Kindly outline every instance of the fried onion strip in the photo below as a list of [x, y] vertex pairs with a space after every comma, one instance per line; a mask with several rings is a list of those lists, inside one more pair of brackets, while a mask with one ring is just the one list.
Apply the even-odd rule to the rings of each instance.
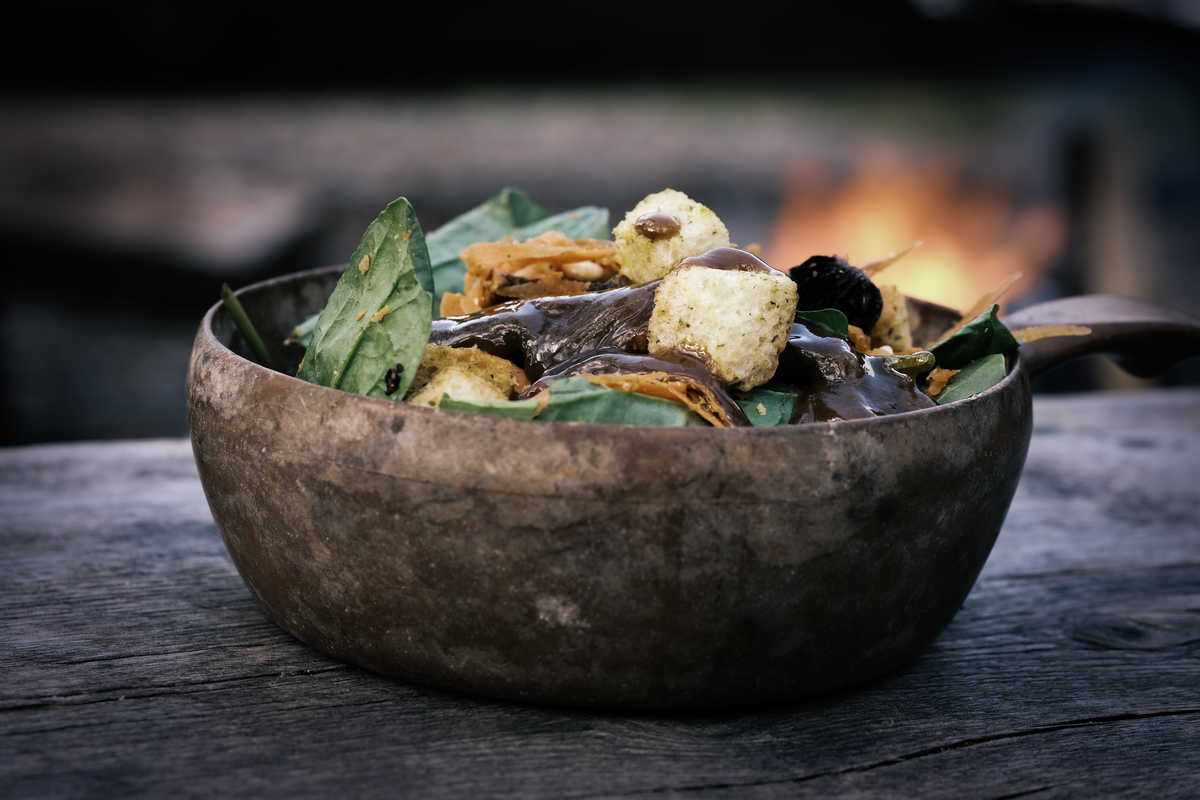
[[664, 372], [648, 372], [644, 373], [612, 373], [583, 375], [591, 382], [614, 389], [651, 396], [682, 403], [715, 427], [730, 427], [732, 423], [723, 409], [710, 398], [705, 390], [690, 382]]
[[942, 335], [934, 344], [939, 344], [958, 332], [964, 327], [985, 312], [1003, 296], [1018, 281], [1023, 277], [1023, 273], [1018, 272], [1012, 274], [999, 286], [980, 297], [968, 310], [964, 311], [959, 322]]
[[1046, 338], [1065, 336], [1077, 336], [1088, 335], [1092, 333], [1091, 329], [1084, 326], [1064, 324], [1053, 324], [1055, 325], [1034, 326], [1012, 331], [1014, 338], [1021, 343], [1031, 342]]
[[923, 242], [918, 240], [906, 248], [890, 254], [885, 258], [870, 262], [860, 267], [862, 271], [872, 278], [876, 275], [900, 260], [917, 248], [921, 247]]

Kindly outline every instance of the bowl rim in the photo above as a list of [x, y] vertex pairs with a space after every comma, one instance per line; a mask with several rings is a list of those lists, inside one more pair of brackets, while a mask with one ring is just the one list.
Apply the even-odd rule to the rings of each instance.
[[[943, 414], [969, 413], [964, 410], [989, 402], [992, 397], [1026, 384], [1019, 349], [1010, 369], [1001, 381], [981, 393], [951, 403], [879, 416], [847, 420], [837, 420], [770, 426], [732, 426], [727, 428], [658, 426], [570, 421], [540, 421], [538, 428], [548, 425], [567, 426], [574, 430], [594, 429], [610, 433], [653, 430], [657, 433], [691, 436], [698, 432], [718, 430], [722, 436], [792, 436], [815, 433], [830, 435], [837, 431], [874, 427]], [[531, 421], [455, 410], [415, 406], [401, 402], [372, 397], [309, 382], [283, 372], [266, 367], [237, 353], [218, 339], [213, 329], [213, 320], [225, 301], [218, 299], [203, 315], [193, 352], [203, 344], [216, 350], [225, 358], [231, 358], [244, 369], [257, 370], [268, 376], [293, 382], [299, 387], [353, 397], [377, 409], [390, 408], [392, 414], [451, 415], [449, 419], [464, 422], [485, 419], [490, 427], [500, 433], [514, 425], [513, 432], [521, 431]], [[346, 265], [328, 265], [272, 277], [246, 285], [234, 291], [234, 296], [265, 290], [286, 283], [343, 271]]]

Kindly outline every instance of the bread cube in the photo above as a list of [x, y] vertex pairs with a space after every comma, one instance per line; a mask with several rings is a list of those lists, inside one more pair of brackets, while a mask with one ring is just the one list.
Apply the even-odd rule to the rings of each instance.
[[780, 354], [787, 342], [798, 299], [796, 285], [786, 274], [775, 270], [729, 270], [684, 264], [668, 274], [657, 288], [648, 331], [648, 349], [651, 354], [661, 357], [673, 351], [681, 351], [701, 357], [719, 379], [736, 388], [747, 390], [767, 382], [776, 371]]
[[870, 332], [871, 343], [873, 347], [890, 346], [896, 353], [904, 353], [913, 348], [913, 343], [909, 324], [906, 298], [895, 285], [878, 285], [883, 301], [882, 311], [876, 323]]
[[444, 394], [460, 401], [481, 404], [508, 399], [529, 387], [529, 381], [521, 369], [507, 360], [484, 352], [474, 347], [458, 348], [432, 344], [427, 346], [407, 399], [410, 404], [438, 407]]
[[637, 285], [661, 278], [685, 258], [719, 247], [728, 247], [730, 243], [727, 227], [710, 209], [677, 190], [667, 189], [643, 198], [613, 229], [620, 272]]
[[453, 366], [441, 370], [417, 393], [408, 400], [409, 404], [438, 407], [445, 395], [456, 400], [481, 405], [508, 400], [508, 396], [485, 378], [463, 367]]

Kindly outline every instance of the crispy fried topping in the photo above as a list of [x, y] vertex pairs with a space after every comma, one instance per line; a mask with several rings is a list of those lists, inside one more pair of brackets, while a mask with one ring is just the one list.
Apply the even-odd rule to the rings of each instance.
[[883, 270], [899, 261], [924, 243], [920, 241], [916, 241], [908, 247], [896, 252], [890, 253], [887, 257], [870, 262], [860, 267], [860, 269], [872, 278]]
[[724, 410], [704, 387], [680, 377], [663, 372], [590, 374], [584, 376], [591, 382], [618, 390], [651, 396], [682, 403], [715, 427], [731, 427], [732, 423]]
[[927, 388], [926, 393], [931, 396], [936, 396], [942, 392], [948, 383], [959, 370], [952, 370], [938, 367], [929, 373]]
[[[588, 282], [607, 279], [616, 272], [615, 248], [612, 242], [592, 239], [571, 240], [559, 231], [551, 231], [521, 243], [510, 237], [496, 242], [482, 242], [471, 245], [460, 254], [467, 268], [463, 294], [444, 294], [442, 312], [445, 317], [475, 312], [508, 298], [520, 298], [581, 293], [587, 289], [572, 285], [586, 282], [573, 280], [566, 273], [594, 275]], [[536, 282], [535, 286], [516, 290], [510, 276]]]
[[508, 398], [528, 389], [531, 385], [523, 370], [508, 360], [487, 353], [475, 347], [454, 348], [442, 345], [428, 344], [409, 391], [410, 398], [423, 389], [439, 371], [452, 367], [464, 370], [488, 381]]
[[865, 354], [869, 354], [872, 348], [870, 336], [865, 333], [862, 329], [852, 324], [848, 326], [848, 335], [851, 343], [855, 350]]
[[1018, 272], [1011, 275], [998, 287], [984, 294], [968, 309], [964, 311], [958, 324], [952, 327], [933, 344], [937, 344], [949, 338], [986, 311], [1002, 297], [1024, 275]]
[[1091, 334], [1091, 329], [1084, 326], [1061, 324], [1035, 326], [1012, 331], [1013, 336], [1021, 343], [1033, 342], [1041, 339], [1062, 336], [1079, 336]]

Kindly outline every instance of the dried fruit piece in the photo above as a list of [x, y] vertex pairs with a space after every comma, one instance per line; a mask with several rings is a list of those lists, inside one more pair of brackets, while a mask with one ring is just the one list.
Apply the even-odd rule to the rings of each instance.
[[849, 322], [865, 331], [871, 331], [883, 310], [883, 301], [880, 291], [866, 274], [837, 256], [813, 256], [800, 265], [791, 268], [788, 273], [797, 286], [799, 295], [797, 309], [802, 310], [814, 310], [828, 308], [837, 308], [845, 314]]

